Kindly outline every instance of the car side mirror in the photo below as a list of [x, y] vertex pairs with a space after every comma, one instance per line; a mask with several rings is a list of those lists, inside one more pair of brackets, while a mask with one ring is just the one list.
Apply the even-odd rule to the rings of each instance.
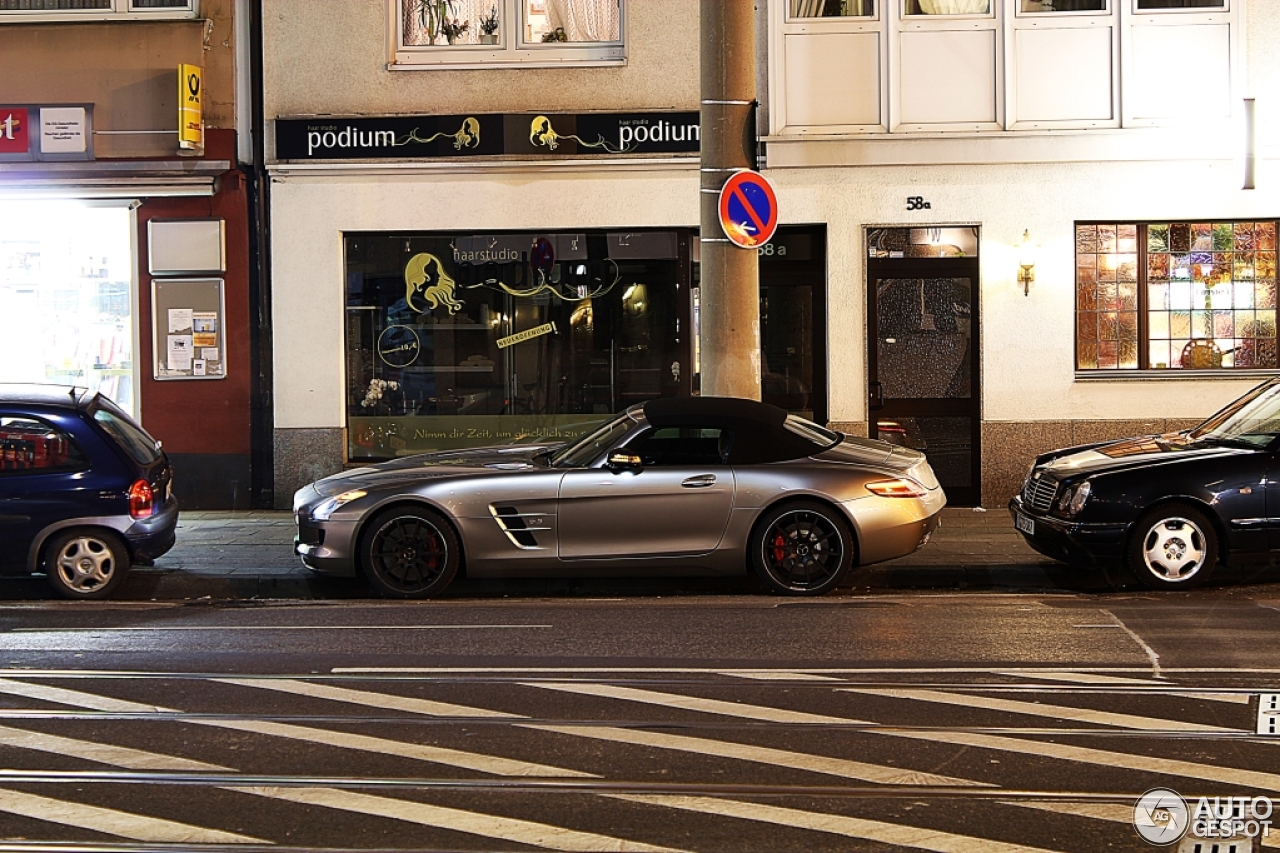
[[643, 466], [642, 459], [639, 455], [625, 451], [614, 451], [608, 455], [606, 467], [614, 473], [620, 473], [624, 471], [639, 472]]

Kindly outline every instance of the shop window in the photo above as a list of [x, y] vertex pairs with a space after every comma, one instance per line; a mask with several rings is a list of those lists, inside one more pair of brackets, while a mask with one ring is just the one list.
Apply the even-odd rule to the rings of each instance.
[[519, 65], [612, 64], [625, 62], [625, 0], [389, 0], [398, 35], [394, 64], [403, 67], [421, 66], [488, 67], [506, 64]]
[[351, 459], [379, 459], [438, 449], [577, 437], [633, 403], [682, 393], [688, 383], [688, 234], [673, 232], [357, 235], [347, 235], [347, 398], [349, 453]]
[[72, 438], [65, 432], [50, 424], [36, 418], [4, 416], [0, 418], [0, 476], [22, 473], [44, 473], [81, 470], [88, 468], [86, 457]]
[[789, 0], [788, 17], [792, 19], [827, 17], [871, 17], [876, 15], [875, 0]]
[[1277, 368], [1276, 296], [1277, 221], [1227, 221], [1077, 224], [1076, 231], [1076, 291], [1077, 295], [1076, 366], [1081, 371], [1136, 370], [1244, 370]]
[[89, 19], [94, 20], [139, 18], [144, 19], [167, 18], [196, 18], [199, 13], [199, 0], [0, 0], [0, 22], [9, 19], [28, 21], [51, 21], [77, 19]]

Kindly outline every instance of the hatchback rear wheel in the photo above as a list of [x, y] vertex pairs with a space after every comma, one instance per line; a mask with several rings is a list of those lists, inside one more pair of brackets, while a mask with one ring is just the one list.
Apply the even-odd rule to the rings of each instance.
[[95, 530], [70, 530], [57, 533], [46, 546], [43, 568], [53, 589], [62, 597], [75, 600], [94, 600], [108, 598], [122, 583], [130, 567], [128, 552], [122, 540], [112, 532]]
[[1143, 516], [1135, 526], [1128, 547], [1129, 566], [1142, 584], [1151, 589], [1189, 589], [1204, 583], [1216, 566], [1218, 544], [1215, 528], [1202, 512], [1190, 506], [1170, 505], [1155, 510]]
[[834, 509], [816, 502], [807, 501], [784, 504], [766, 512], [754, 531], [750, 546], [752, 564], [759, 577], [773, 592], [792, 595], [819, 595], [833, 589], [851, 568], [853, 560], [853, 536], [849, 525]]
[[451, 526], [438, 514], [429, 510], [413, 508], [393, 508], [373, 519], [363, 540], [362, 563], [369, 582], [382, 596], [394, 598], [424, 598], [440, 594], [452, 581], [458, 570], [460, 559], [460, 546]]

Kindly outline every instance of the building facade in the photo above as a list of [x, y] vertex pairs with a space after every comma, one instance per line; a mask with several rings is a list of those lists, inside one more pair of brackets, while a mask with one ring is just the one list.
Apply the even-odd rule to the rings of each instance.
[[[1275, 368], [1275, 121], [1265, 97], [1278, 71], [1265, 60], [1280, 35], [1276, 10], [1262, 0], [771, 0], [757, 9], [762, 167], [777, 191], [782, 227], [761, 258], [762, 397], [842, 429], [922, 447], [957, 503], [999, 505], [1013, 493], [1034, 452], [1079, 441], [1176, 427], [1199, 419]], [[430, 449], [574, 435], [628, 404], [656, 396], [698, 393], [698, 339], [698, 4], [642, 0], [506, 0], [497, 3], [360, 0], [320, 7], [305, 0], [277, 0], [263, 19], [263, 105], [270, 176], [276, 505], [286, 506], [293, 488], [347, 465]], [[1247, 113], [1257, 145], [1244, 163]]]
[[101, 391], [135, 414], [173, 458], [177, 497], [186, 508], [248, 508], [252, 500], [251, 416], [253, 379], [250, 312], [250, 190], [243, 139], [238, 137], [237, 67], [245, 65], [236, 1], [220, 0], [86, 0], [77, 3], [7, 0], [0, 7], [0, 222], [0, 382], [62, 382]]

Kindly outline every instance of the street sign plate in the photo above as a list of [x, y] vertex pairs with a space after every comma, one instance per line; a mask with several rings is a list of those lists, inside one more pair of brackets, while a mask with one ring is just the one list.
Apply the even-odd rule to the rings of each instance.
[[726, 237], [737, 246], [745, 248], [757, 248], [768, 242], [775, 232], [778, 222], [778, 203], [772, 187], [764, 176], [752, 170], [743, 170], [735, 173], [727, 180], [719, 195], [719, 218]]

